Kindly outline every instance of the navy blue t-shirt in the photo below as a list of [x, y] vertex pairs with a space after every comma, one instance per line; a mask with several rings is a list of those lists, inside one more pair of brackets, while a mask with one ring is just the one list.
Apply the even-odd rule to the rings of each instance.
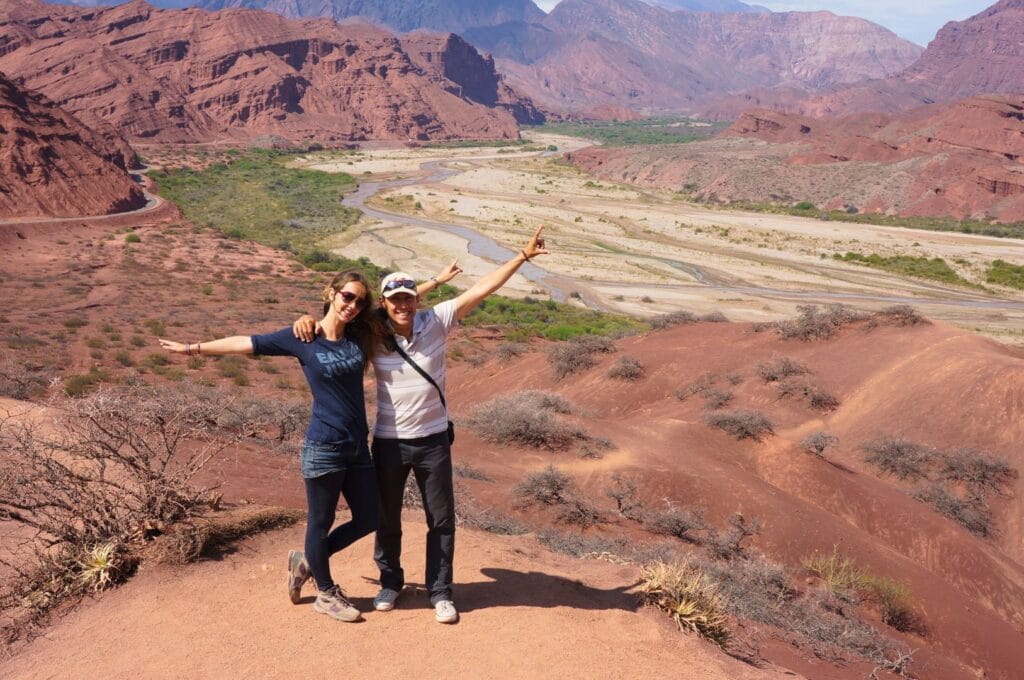
[[308, 442], [331, 446], [340, 452], [355, 451], [362, 453], [367, 449], [368, 430], [363, 385], [365, 355], [357, 342], [346, 337], [336, 341], [327, 340], [321, 333], [312, 343], [304, 343], [293, 336], [292, 329], [288, 327], [274, 333], [252, 336], [254, 355], [294, 356], [299, 360], [313, 396], [312, 415], [306, 435]]

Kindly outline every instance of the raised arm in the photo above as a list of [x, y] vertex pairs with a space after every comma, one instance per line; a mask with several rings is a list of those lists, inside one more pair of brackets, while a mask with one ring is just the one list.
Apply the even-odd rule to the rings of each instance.
[[234, 354], [253, 354], [253, 346], [251, 336], [232, 336], [206, 342], [196, 343], [182, 343], [163, 339], [159, 339], [160, 345], [169, 352], [190, 355], [207, 355], [216, 356]]
[[459, 266], [457, 259], [445, 267], [435, 276], [422, 282], [417, 285], [417, 294], [422, 299], [437, 287], [450, 281], [463, 271]]
[[525, 247], [512, 259], [480, 279], [470, 288], [456, 298], [457, 309], [456, 314], [458, 319], [462, 320], [466, 316], [488, 296], [503, 286], [518, 269], [521, 265], [536, 256], [547, 253], [544, 240], [541, 235], [543, 227], [539, 227]]

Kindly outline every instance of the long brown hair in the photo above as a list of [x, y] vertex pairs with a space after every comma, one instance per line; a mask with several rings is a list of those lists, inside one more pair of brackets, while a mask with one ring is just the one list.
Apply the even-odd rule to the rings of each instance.
[[384, 326], [378, 313], [376, 300], [373, 294], [373, 287], [363, 272], [357, 269], [352, 269], [337, 273], [323, 291], [322, 298], [324, 305], [322, 314], [327, 315], [330, 308], [331, 294], [340, 292], [348, 282], [358, 282], [365, 288], [365, 303], [356, 316], [345, 326], [345, 334], [353, 338], [361, 347], [365, 355], [367, 369], [379, 350], [385, 333]]

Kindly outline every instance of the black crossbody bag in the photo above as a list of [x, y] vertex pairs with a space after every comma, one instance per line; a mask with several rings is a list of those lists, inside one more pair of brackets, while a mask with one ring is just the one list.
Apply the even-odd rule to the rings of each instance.
[[[396, 340], [393, 340], [395, 351], [425, 379], [437, 390], [442, 405], [447, 413], [447, 408], [445, 398], [443, 392], [433, 378], [408, 356], [401, 348]], [[454, 443], [455, 437], [454, 423], [448, 418], [448, 423], [447, 432], [450, 445]]]

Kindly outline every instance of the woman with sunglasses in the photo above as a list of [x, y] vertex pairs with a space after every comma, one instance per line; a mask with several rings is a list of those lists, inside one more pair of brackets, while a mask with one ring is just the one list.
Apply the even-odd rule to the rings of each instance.
[[[370, 296], [371, 285], [361, 272], [354, 270], [339, 273], [323, 291], [323, 315], [319, 323], [322, 331], [311, 344], [298, 341], [289, 327], [266, 335], [236, 336], [198, 343], [181, 343], [160, 339], [161, 346], [171, 352], [193, 356], [252, 355], [293, 356], [299, 360], [313, 396], [312, 415], [299, 458], [309, 507], [304, 554], [293, 550], [289, 555], [289, 594], [293, 603], [299, 604], [301, 586], [311, 575], [319, 590], [312, 608], [343, 622], [359, 621], [361, 615], [331, 578], [329, 557], [377, 529], [379, 511], [375, 474], [368, 446], [368, 431], [362, 376], [381, 345], [384, 328]], [[332, 529], [339, 497], [343, 495], [352, 515], [350, 520]]]

